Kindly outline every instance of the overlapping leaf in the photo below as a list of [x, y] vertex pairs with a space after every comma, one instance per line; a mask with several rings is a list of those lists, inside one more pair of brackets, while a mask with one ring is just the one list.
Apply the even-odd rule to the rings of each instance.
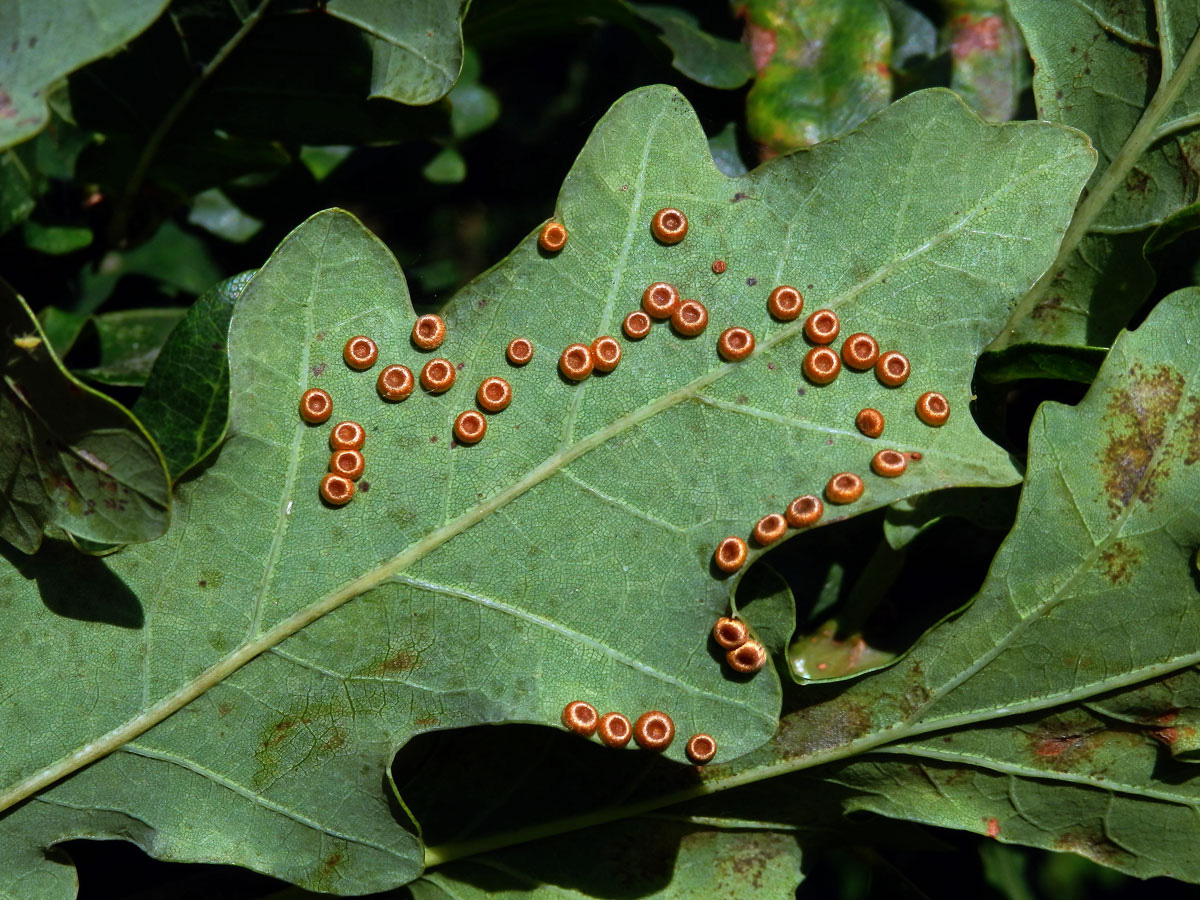
[[1141, 251], [1152, 229], [1198, 198], [1194, 168], [1200, 140], [1196, 129], [1200, 108], [1200, 82], [1194, 75], [1200, 60], [1200, 12], [1187, 0], [1144, 1], [1118, 4], [1096, 1], [1048, 4], [1036, 0], [1013, 0], [1011, 7], [1035, 60], [1034, 91], [1040, 117], [1087, 131], [1101, 157], [1056, 263], [1016, 308], [1013, 318], [990, 349], [1009, 352], [991, 364], [995, 378], [1040, 374], [1088, 380], [1099, 355], [1087, 348], [1106, 348], [1147, 296], [1155, 278]]
[[[861, 793], [848, 807], [999, 836], [1003, 840], [1076, 851], [1144, 877], [1164, 873], [1200, 882], [1195, 860], [1197, 789], [1190, 764], [1164, 761], [1168, 745], [1190, 752], [1195, 663], [1200, 660], [1200, 592], [1193, 561], [1200, 538], [1200, 519], [1193, 501], [1200, 491], [1200, 345], [1179, 338], [1200, 328], [1200, 291], [1188, 288], [1165, 299], [1141, 328], [1118, 339], [1092, 390], [1077, 409], [1047, 403], [1035, 417], [1030, 440], [1030, 467], [1015, 528], [1003, 546], [976, 601], [964, 614], [929, 633], [901, 664], [785, 717], [773, 743], [745, 759], [707, 772], [708, 787], [683, 793], [692, 797], [880, 749], [830, 776]], [[1109, 692], [1179, 670], [1179, 676], [1114, 695]]]
[[244, 273], [221, 283], [201, 296], [167, 339], [133, 411], [158, 443], [173, 481], [207, 457], [223, 437], [228, 423], [229, 399], [229, 375], [226, 357], [228, 327], [234, 304], [253, 273]]
[[[1195, 856], [1200, 789], [1194, 767], [1200, 623], [1194, 557], [1200, 538], [1200, 517], [1190, 502], [1200, 488], [1200, 346], [1176, 339], [1200, 326], [1199, 290], [1191, 289], [1170, 296], [1138, 331], [1120, 338], [1090, 395], [1075, 409], [1049, 404], [1036, 417], [1031, 442], [1030, 473], [1018, 520], [974, 606], [926, 637], [900, 667], [869, 677], [840, 693], [804, 693], [817, 699], [785, 717], [773, 742], [746, 758], [705, 770], [702, 781], [608, 771], [618, 783], [658, 782], [663, 793], [586, 803], [560, 824], [541, 822], [539, 836], [658, 809], [686, 821], [713, 822], [734, 819], [802, 830], [832, 810], [863, 811], [986, 835], [1007, 842], [1073, 852], [1141, 877], [1165, 874], [1200, 882]], [[448, 865], [445, 878], [522, 858], [494, 851], [536, 835], [512, 805], [488, 812], [488, 821], [504, 825], [468, 844], [434, 841], [427, 859]], [[614, 840], [598, 828], [574, 843], [604, 854]], [[553, 785], [543, 785], [530, 796], [553, 795]], [[561, 885], [561, 874], [542, 877]]]
[[1019, 94], [1028, 84], [1028, 55], [1019, 31], [1009, 15], [1006, 0], [945, 0], [942, 4], [947, 16], [945, 38], [950, 50], [952, 66], [951, 87], [987, 120], [1006, 121], [1015, 116]]
[[[107, 557], [93, 583], [96, 602], [133, 604], [145, 620], [135, 631], [47, 613], [29, 576], [3, 572], [5, 646], [39, 633], [38, 653], [4, 658], [5, 727], [32, 734], [3, 746], [4, 806], [51, 784], [0, 822], [13, 894], [62, 895], [39, 847], [71, 834], [126, 834], [162, 857], [232, 861], [320, 889], [350, 894], [394, 885], [421, 872], [422, 849], [382, 790], [384, 766], [396, 747], [421, 731], [503, 720], [555, 723], [565, 701], [580, 698], [633, 715], [650, 707], [669, 710], [681, 732], [712, 732], [726, 760], [762, 744], [775, 729], [780, 684], [770, 668], [749, 681], [730, 679], [706, 644], [713, 618], [728, 608], [737, 580], [713, 577], [713, 545], [843, 470], [864, 473], [865, 497], [828, 522], [949, 484], [1009, 484], [1018, 477], [1006, 455], [979, 434], [968, 413], [973, 361], [1008, 309], [1050, 261], [1093, 156], [1078, 134], [1038, 123], [986, 127], [948, 91], [912, 95], [847, 138], [732, 180], [716, 171], [692, 109], [670, 88], [644, 88], [619, 101], [600, 124], [566, 180], [556, 213], [572, 234], [559, 256], [541, 254], [532, 235], [509, 257], [461, 292], [445, 310], [450, 335], [439, 352], [455, 364], [459, 382], [448, 392], [385, 405], [375, 393], [373, 373], [356, 373], [340, 362], [343, 342], [357, 332], [377, 337], [383, 362], [423, 363], [407, 341], [414, 316], [395, 260], [353, 218], [336, 211], [315, 215], [284, 242], [241, 295], [230, 329], [231, 417], [229, 436], [212, 466], [181, 487], [177, 522], [163, 539]], [[821, 389], [802, 379], [802, 321], [775, 323], [766, 314], [766, 294], [781, 281], [802, 287], [809, 308], [835, 308], [846, 332], [863, 330], [910, 355], [914, 374], [902, 388], [885, 390], [871, 373], [847, 373]], [[574, 384], [557, 375], [557, 352], [569, 343], [615, 332], [648, 283], [665, 278], [709, 306], [706, 334], [690, 341], [659, 325], [609, 375]], [[367, 470], [354, 502], [338, 510], [321, 505], [316, 485], [328, 462], [327, 429], [305, 426], [295, 411], [300, 391], [313, 385], [331, 392], [336, 416], [365, 425]], [[499, 373], [513, 382], [515, 398], [475, 447], [455, 446], [449, 427], [482, 378]], [[853, 428], [854, 413], [869, 402], [888, 416], [887, 445], [923, 456], [898, 480], [868, 474], [877, 447]], [[653, 211], [671, 203], [685, 209], [692, 223], [687, 239], [673, 248], [655, 243], [648, 226]], [[734, 323], [754, 328], [759, 351], [741, 364], [720, 361], [715, 336]], [[914, 399], [928, 388], [945, 392], [954, 411], [946, 427], [931, 430], [914, 416]], [[535, 342], [534, 361], [519, 370], [505, 365], [504, 344], [521, 333]], [[65, 700], [59, 689], [64, 667], [84, 686]]]
[[461, 24], [470, 0], [435, 0], [419, 3], [380, 3], [373, 0], [330, 0], [326, 7], [328, 12], [357, 26], [366, 32], [373, 56], [371, 96], [385, 98], [408, 104], [429, 104], [446, 95], [457, 80], [462, 66], [463, 50]]
[[0, 30], [4, 43], [0, 57], [0, 150], [33, 136], [47, 123], [49, 116], [46, 98], [54, 83], [85, 64], [117, 49], [151, 24], [167, 5], [167, 0], [98, 0], [85, 4], [62, 0], [17, 0], [0, 5]]
[[36, 552], [48, 524], [85, 539], [108, 543], [147, 541], [164, 534], [168, 523], [169, 490], [162, 458], [142, 427], [121, 405], [83, 385], [63, 368], [23, 300], [0, 281], [0, 319], [3, 341], [3, 384], [0, 393], [0, 475], [4, 496], [0, 500], [0, 537], [26, 553]]
[[747, 38], [758, 77], [747, 97], [747, 129], [759, 144], [764, 158], [817, 144], [847, 132], [872, 113], [884, 107], [891, 98], [892, 78], [889, 66], [892, 49], [891, 23], [884, 7], [876, 0], [851, 0], [834, 4], [810, 0], [798, 3], [775, 0], [753, 0], [744, 5]]

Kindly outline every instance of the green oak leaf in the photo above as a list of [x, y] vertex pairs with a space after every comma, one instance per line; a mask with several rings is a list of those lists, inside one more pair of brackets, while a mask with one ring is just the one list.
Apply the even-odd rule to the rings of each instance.
[[65, 255], [89, 246], [94, 238], [92, 230], [86, 227], [46, 225], [29, 218], [24, 222], [23, 231], [24, 242], [29, 249], [50, 255]]
[[149, 26], [167, 6], [167, 0], [94, 0], [86, 4], [63, 0], [15, 0], [0, 5], [0, 32], [4, 44], [0, 56], [0, 150], [32, 137], [46, 125], [50, 116], [47, 98], [55, 82], [90, 62], [115, 51]]
[[229, 374], [226, 348], [229, 324], [234, 304], [254, 273], [247, 272], [224, 281], [202, 294], [167, 338], [132, 411], [155, 439], [163, 453], [172, 481], [176, 481], [215, 450], [227, 431], [229, 404]]
[[[464, 862], [499, 865], [508, 847], [586, 827], [574, 844], [605, 849], [597, 826], [658, 812], [678, 821], [719, 822], [735, 817], [780, 829], [803, 829], [840, 811], [863, 812], [988, 835], [998, 841], [1072, 852], [1139, 877], [1165, 875], [1200, 883], [1195, 846], [1200, 837], [1200, 789], [1192, 776], [1200, 679], [1196, 666], [1200, 611], [1194, 565], [1200, 520], [1192, 502], [1200, 489], [1200, 346], [1176, 339], [1200, 326], [1200, 289], [1190, 288], [1167, 297], [1138, 330], [1119, 337], [1095, 385], [1078, 408], [1046, 403], [1033, 422], [1029, 473], [1018, 519], [974, 605], [962, 616], [939, 626], [898, 666], [823, 695], [806, 690], [769, 744], [747, 756], [685, 778], [684, 773], [605, 772], [619, 783], [656, 783], [658, 795], [583, 792], [578, 810], [523, 820], [515, 804], [488, 806], [486, 833], [466, 843], [429, 832], [427, 860], [453, 876]], [[419, 816], [435, 795], [433, 786], [411, 792]], [[407, 777], [428, 776], [436, 767], [418, 769]], [[1047, 532], [1047, 519], [1059, 523], [1058, 533]], [[580, 775], [565, 766], [566, 784]], [[600, 768], [585, 756], [577, 765]]]
[[1174, 759], [1186, 762], [1200, 762], [1200, 670], [1190, 668], [1150, 683], [1102, 697], [1087, 704], [1088, 709], [1102, 716], [1150, 729], [1149, 733], [1167, 747]]
[[699, 83], [713, 88], [732, 89], [740, 87], [754, 75], [754, 67], [746, 48], [740, 43], [711, 35], [703, 30], [694, 16], [676, 7], [664, 5], [626, 2], [625, 6], [635, 15], [661, 30], [660, 40], [673, 52], [672, 64], [680, 72]]
[[874, 754], [829, 773], [828, 779], [856, 794], [845, 802], [847, 812], [865, 811], [993, 836], [999, 841], [1079, 854], [1096, 862], [1142, 878], [1164, 875], [1195, 883], [1200, 879], [1194, 848], [1200, 832], [1196, 824], [1200, 798], [1191, 767], [1166, 756], [1161, 730], [1133, 728], [1073, 706], [1039, 717], [1018, 717], [1002, 725], [955, 731], [895, 747], [893, 753]]
[[[414, 314], [395, 258], [349, 214], [321, 212], [292, 232], [243, 290], [229, 328], [231, 403], [228, 437], [210, 466], [179, 485], [173, 528], [162, 539], [102, 558], [109, 579], [92, 578], [97, 593], [133, 597], [146, 621], [136, 632], [46, 615], [35, 581], [0, 569], [0, 596], [11, 599], [0, 637], [15, 648], [36, 630], [38, 651], [0, 659], [0, 680], [14, 687], [0, 713], [7, 728], [37, 716], [37, 732], [1, 749], [0, 840], [23, 895], [52, 882], [41, 848], [70, 834], [128, 835], [160, 857], [232, 861], [316, 889], [348, 893], [382, 889], [416, 878], [425, 863], [421, 845], [382, 791], [385, 765], [397, 748], [422, 731], [509, 721], [556, 724], [566, 701], [587, 698], [610, 710], [667, 709], [683, 731], [709, 731], [728, 760], [762, 745], [775, 731], [781, 693], [773, 666], [749, 680], [731, 678], [708, 644], [713, 620], [728, 609], [739, 580], [714, 576], [713, 546], [840, 471], [863, 472], [867, 491], [856, 505], [828, 511], [828, 523], [945, 485], [1007, 485], [1018, 478], [1009, 456], [981, 435], [968, 412], [974, 359], [1008, 310], [1050, 261], [1094, 156], [1079, 133], [1039, 123], [986, 126], [949, 91], [913, 94], [841, 140], [728, 179], [715, 168], [696, 114], [678, 92], [658, 85], [629, 93], [602, 119], [567, 177], [555, 211], [571, 237], [556, 257], [539, 251], [535, 234], [448, 303], [445, 356], [459, 372], [453, 390], [386, 405], [375, 393], [375, 372], [354, 372], [341, 361], [344, 342], [357, 332], [377, 337], [383, 362], [419, 367], [426, 358], [409, 344]], [[766, 296], [781, 281], [803, 286], [809, 307], [836, 309], [847, 332], [865, 330], [910, 355], [914, 374], [900, 389], [883, 389], [871, 373], [848, 372], [824, 388], [803, 381], [803, 321], [772, 322]], [[576, 384], [557, 375], [558, 352], [569, 344], [619, 330], [647, 284], [666, 277], [709, 306], [709, 330], [691, 341], [660, 324], [608, 375]], [[336, 416], [365, 425], [367, 470], [352, 504], [325, 507], [316, 489], [329, 460], [328, 429], [303, 424], [296, 403], [309, 386], [330, 391]], [[509, 378], [516, 397], [476, 446], [455, 446], [450, 426], [484, 376]], [[854, 430], [854, 414], [868, 402], [888, 415], [887, 446], [923, 454], [900, 479], [868, 474], [877, 444]], [[658, 245], [649, 228], [653, 212], [672, 203], [686, 209], [692, 227], [682, 245]], [[715, 351], [719, 331], [737, 323], [756, 329], [759, 349], [742, 363], [724, 363]], [[913, 414], [916, 396], [936, 387], [955, 409], [944, 428], [927, 428]], [[61, 701], [61, 674], [83, 664], [96, 687], [87, 706]], [[530, 365], [509, 368], [503, 349], [518, 334], [536, 345]], [[913, 173], [898, 191], [892, 177], [897, 164]], [[680, 739], [664, 755], [683, 760]]]
[[[1200, 81], [1193, 76], [1200, 61], [1200, 12], [1190, 0], [1139, 0], [1121, 5], [1095, 0], [1051, 5], [1037, 0], [1012, 0], [1011, 8], [1036, 63], [1033, 84], [1040, 118], [1085, 130], [1100, 154], [1100, 162], [1053, 265], [1016, 307], [1007, 326], [988, 349], [1004, 352], [1003, 364], [993, 363], [988, 378], [1003, 379], [1036, 375], [1087, 379], [1092, 368], [1072, 351], [1106, 347], [1148, 296], [1155, 276], [1141, 249], [1155, 228], [1198, 198], [1193, 165], [1200, 148]], [[1045, 357], [1031, 364], [1018, 358], [1032, 351]]]
[[148, 307], [101, 314], [90, 319], [98, 338], [100, 358], [95, 366], [76, 370], [77, 374], [91, 381], [114, 386], [143, 386], [168, 336], [184, 317], [186, 310], [179, 307]]
[[0, 323], [3, 339], [3, 383], [0, 387], [0, 471], [3, 495], [0, 505], [0, 537], [26, 553], [34, 553], [41, 544], [44, 531], [49, 524], [86, 540], [108, 543], [149, 541], [165, 533], [169, 516], [169, 492], [162, 457], [139, 423], [120, 404], [80, 383], [62, 366], [24, 300], [0, 281]]
[[457, 82], [463, 61], [462, 21], [471, 0], [422, 0], [418, 2], [366, 0], [328, 0], [326, 12], [355, 25], [366, 32], [373, 59], [370, 94], [374, 98], [384, 98], [411, 105], [429, 104], [445, 96]]
[[202, 192], [194, 197], [187, 219], [189, 223], [198, 226], [215, 235], [231, 242], [244, 243], [254, 236], [263, 226], [263, 221], [243, 211], [223, 192], [216, 187]]
[[845, 0], [836, 4], [816, 0], [749, 0], [744, 7], [746, 34], [757, 75], [746, 101], [748, 133], [760, 146], [764, 158], [813, 145], [845, 133], [890, 101], [893, 79], [889, 67], [892, 48], [891, 22], [885, 8], [876, 0]]
[[[898, 665], [855, 682], [843, 691], [813, 695], [785, 717], [771, 743], [741, 759], [707, 767], [699, 785], [678, 785], [655, 801], [640, 797], [637, 813], [705, 797], [716, 807], [682, 807], [693, 815], [717, 815], [730, 804], [752, 817], [745, 794], [708, 797], [734, 787], [760, 788], [777, 810], [786, 784], [797, 790], [796, 815], [805, 815], [803, 785], [817, 779], [855, 789], [846, 807], [997, 836], [1003, 840], [1078, 852], [1141, 877], [1165, 874], [1200, 882], [1196, 856], [1198, 791], [1188, 765], [1168, 753], [1168, 746], [1190, 755], [1200, 642], [1200, 591], [1194, 567], [1200, 520], [1194, 501], [1200, 490], [1200, 344], [1178, 339], [1200, 328], [1200, 289], [1190, 288], [1166, 297], [1137, 331], [1120, 335], [1089, 394], [1077, 407], [1043, 404], [1031, 428], [1029, 468], [1015, 527], [1002, 546], [975, 601], [963, 614], [928, 633]], [[452, 845], [429, 848], [428, 861], [456, 858]], [[592, 813], [582, 825], [621, 817], [619, 807]], [[480, 853], [524, 838], [520, 833], [496, 836]], [[805, 773], [824, 762], [838, 766]], [[564, 829], [541, 825], [543, 835]]]

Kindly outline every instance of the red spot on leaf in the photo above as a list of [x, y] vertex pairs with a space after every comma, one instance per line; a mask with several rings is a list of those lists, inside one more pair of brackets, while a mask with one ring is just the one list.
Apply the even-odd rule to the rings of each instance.
[[997, 838], [1000, 832], [1000, 825], [998, 819], [993, 817], [986, 820], [986, 833], [993, 838]]
[[777, 38], [774, 30], [759, 26], [751, 22], [746, 22], [743, 41], [749, 49], [756, 71], [760, 76], [770, 63], [777, 49]]
[[1000, 16], [987, 16], [977, 19], [968, 14], [957, 17], [950, 25], [954, 36], [951, 49], [955, 59], [960, 60], [974, 53], [994, 52], [999, 48], [1003, 22]]
[[1173, 745], [1179, 738], [1178, 728], [1170, 727], [1155, 730], [1151, 732], [1151, 736], [1168, 746]]

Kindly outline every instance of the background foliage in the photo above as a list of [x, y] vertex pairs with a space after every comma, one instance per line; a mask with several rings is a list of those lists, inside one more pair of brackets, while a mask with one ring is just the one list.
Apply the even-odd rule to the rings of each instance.
[[[363, 892], [425, 876], [388, 896], [445, 897], [938, 896], [967, 889], [1006, 897], [1128, 895], [1148, 876], [1164, 894], [1194, 894], [1196, 706], [1200, 437], [1195, 147], [1199, 12], [1186, 1], [1048, 4], [1034, 0], [758, 0], [656, 5], [624, 1], [179, 0], [13, 2], [0, 9], [0, 271], [4, 284], [3, 542], [4, 669], [7, 783], [144, 707], [238, 648], [245, 620], [267, 629], [344, 576], [340, 560], [313, 567], [330, 535], [316, 528], [268, 541], [282, 514], [261, 496], [321, 448], [269, 449], [295, 416], [266, 401], [295, 392], [277, 373], [319, 349], [310, 311], [403, 337], [415, 312], [445, 310], [455, 359], [481, 360], [500, 330], [531, 329], [548, 349], [595, 327], [615, 332], [627, 295], [667, 264], [729, 324], [761, 318], [764, 293], [802, 260], [809, 300], [920, 352], [957, 416], [933, 438], [889, 409], [890, 439], [931, 458], [927, 467], [873, 492], [843, 520], [763, 553], [742, 581], [718, 582], [689, 561], [761, 513], [773, 486], [809, 466], [853, 468], [861, 449], [836, 433], [837, 414], [888, 398], [843, 376], [848, 395], [792, 420], [800, 338], [763, 324], [762, 370], [712, 373], [659, 330], [579, 407], [582, 435], [694, 378], [709, 445], [635, 498], [653, 509], [695, 508], [698, 525], [634, 561], [649, 580], [622, 589], [653, 631], [688, 636], [734, 600], [770, 647], [777, 670], [745, 685], [721, 677], [716, 663], [629, 640], [609, 648], [663, 667], [677, 718], [705, 723], [735, 755], [701, 772], [635, 753], [615, 754], [526, 722], [553, 724], [561, 688], [590, 684], [593, 658], [537, 637], [539, 694], [524, 658], [481, 667], [481, 647], [526, 646], [500, 615], [484, 640], [421, 647], [431, 674], [410, 675], [418, 633], [389, 632], [396, 610], [437, 610], [440, 634], [471, 635], [476, 620], [450, 622], [428, 587], [464, 576], [494, 603], [601, 634], [616, 617], [584, 600], [585, 584], [644, 523], [611, 504], [582, 543], [553, 563], [555, 591], [517, 588], [527, 564], [473, 568], [451, 544], [235, 674], [139, 740], [0, 817], [0, 896], [72, 896], [95, 897], [306, 896], [305, 889]], [[585, 458], [537, 494], [544, 506], [507, 508], [497, 537], [473, 525], [474, 551], [504, 558], [510, 533], [564, 524], [640, 476], [634, 439]], [[683, 252], [669, 257], [630, 223], [682, 194], [700, 224]], [[399, 480], [446, 449], [430, 443], [451, 407], [428, 404], [379, 476]], [[536, 415], [496, 422], [527, 425], [519, 447], [535, 460], [576, 408], [532, 379]], [[518, 483], [524, 466], [490, 443], [460, 472], [459, 488]], [[685, 487], [697, 461], [727, 464], [736, 491], [718, 516], [700, 515], [720, 484]], [[398, 548], [362, 503], [353, 563], [373, 565]], [[568, 221], [574, 240], [550, 269], [528, 237], [550, 215]], [[450, 517], [434, 522], [419, 483], [392, 527], [417, 541]], [[663, 685], [620, 671], [605, 688], [615, 704], [647, 703]], [[639, 432], [650, 447], [687, 439], [699, 427], [664, 411]], [[322, 684], [318, 668], [367, 674], [382, 686], [357, 694]], [[252, 792], [231, 802], [162, 763], [187, 757], [192, 773]], [[933, 87], [951, 87], [986, 122], [1041, 119], [1060, 125], [986, 126]], [[553, 324], [538, 323], [563, 278], [574, 286]], [[138, 671], [144, 639], [176, 649]], [[709, 274], [714, 257], [730, 263], [725, 282]], [[296, 815], [282, 832], [264, 809]], [[237, 596], [281, 605], [240, 610]], [[403, 744], [384, 778], [377, 760]]]

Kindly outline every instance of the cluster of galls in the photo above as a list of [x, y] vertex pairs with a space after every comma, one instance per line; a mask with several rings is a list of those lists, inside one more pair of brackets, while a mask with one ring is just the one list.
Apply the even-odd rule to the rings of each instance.
[[[615, 748], [623, 748], [633, 739], [641, 748], [657, 751], [666, 750], [674, 740], [675, 726], [670, 716], [656, 709], [642, 713], [633, 725], [622, 713], [612, 712], [600, 716], [595, 707], [585, 701], [575, 700], [564, 706], [561, 719], [566, 728], [584, 737], [598, 736], [604, 745]], [[715, 757], [717, 743], [710, 735], [699, 733], [689, 739], [685, 750], [689, 758], [696, 765], [706, 764]]]
[[[329, 439], [333, 452], [329, 465], [329, 472], [321, 480], [320, 495], [330, 505], [343, 506], [353, 498], [357, 481], [365, 470], [365, 460], [360, 452], [365, 440], [365, 431], [361, 425], [348, 421], [335, 426]], [[417, 380], [407, 365], [391, 364], [381, 370], [376, 381], [376, 390], [383, 401], [402, 402], [412, 394]], [[420, 371], [419, 380], [423, 390], [433, 394], [445, 393], [455, 384], [457, 372], [455, 366], [447, 359], [436, 357], [427, 361]], [[490, 377], [481, 381], [476, 393], [476, 402], [484, 410], [492, 414], [503, 410], [512, 402], [512, 388], [504, 378]], [[410, 335], [417, 349], [428, 351], [438, 348], [446, 338], [447, 328], [441, 316], [430, 314], [418, 317]], [[343, 359], [350, 368], [361, 372], [371, 368], [378, 359], [379, 349], [375, 341], [364, 335], [357, 335], [346, 341], [343, 350]], [[319, 388], [311, 388], [302, 393], [299, 409], [301, 417], [310, 424], [320, 424], [330, 419], [334, 404], [329, 393]], [[475, 410], [467, 410], [457, 415], [453, 428], [455, 439], [462, 444], [475, 444], [483, 438], [487, 430], [487, 417]], [[515, 366], [525, 365], [533, 356], [533, 346], [526, 338], [516, 338], [507, 347], [507, 359]]]
[[751, 638], [746, 624], [737, 618], [723, 616], [717, 620], [713, 628], [712, 635], [717, 644], [726, 651], [726, 662], [734, 671], [744, 675], [751, 675], [763, 668], [767, 659], [766, 649], [760, 642]]

